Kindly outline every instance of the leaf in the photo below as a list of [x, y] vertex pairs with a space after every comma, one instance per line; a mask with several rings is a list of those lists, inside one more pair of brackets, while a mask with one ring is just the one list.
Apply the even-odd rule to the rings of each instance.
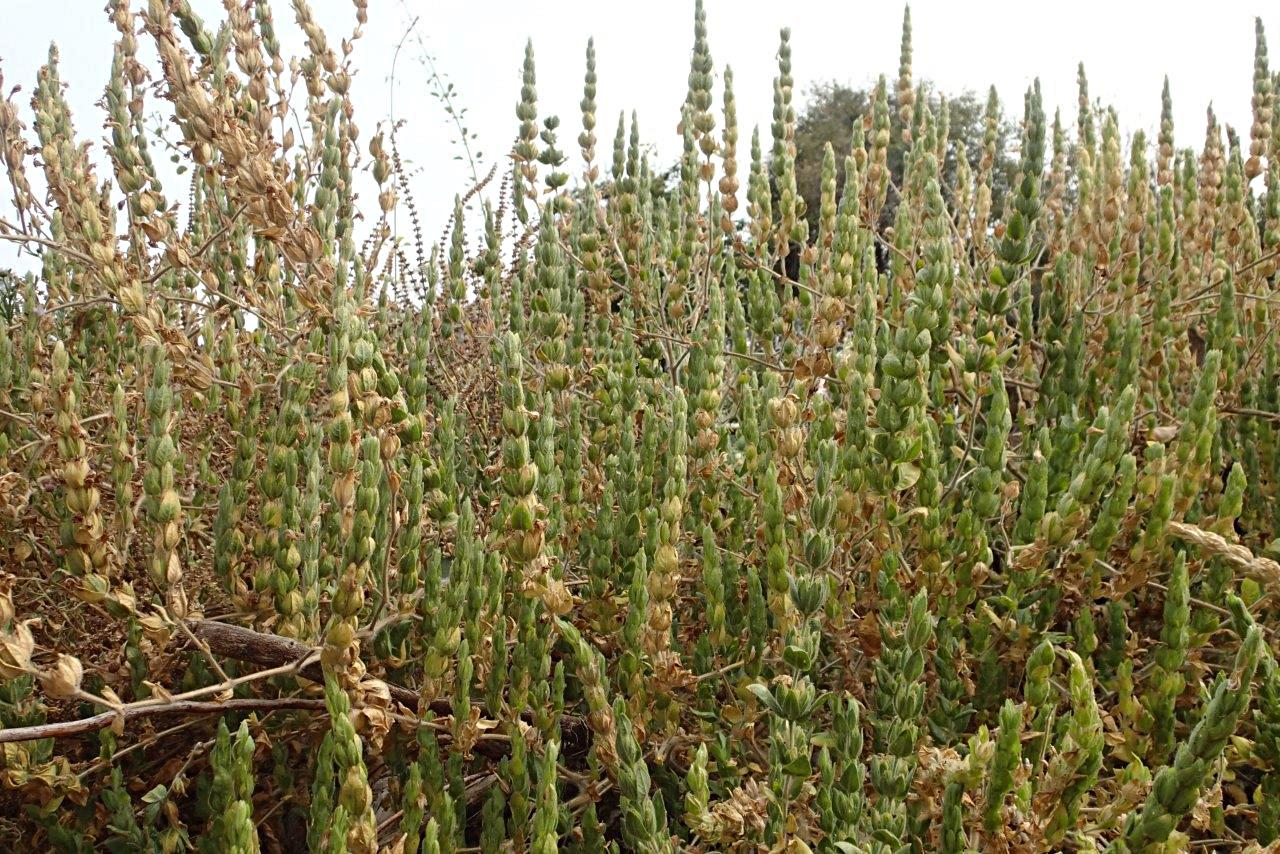
[[910, 463], [919, 458], [923, 450], [923, 437], [916, 437], [913, 441], [903, 452], [902, 456], [894, 462], [900, 463]]
[[812, 773], [812, 766], [808, 755], [802, 755], [794, 758], [783, 767], [782, 772], [789, 776], [801, 779], [808, 778]]
[[45, 693], [54, 698], [61, 699], [70, 699], [76, 697], [79, 691], [84, 672], [81, 662], [73, 656], [61, 652], [54, 667], [40, 675], [41, 683]]
[[142, 680], [142, 684], [150, 690], [154, 696], [166, 703], [173, 702], [172, 694], [163, 686], [149, 680]]
[[814, 747], [824, 747], [828, 749], [835, 749], [838, 745], [838, 740], [834, 733], [828, 732], [820, 732], [811, 737], [810, 742]]
[[913, 518], [927, 516], [929, 512], [929, 507], [918, 506], [905, 513], [900, 514], [890, 522], [890, 526], [897, 527], [905, 525]]
[[812, 659], [809, 653], [802, 647], [794, 645], [788, 645], [783, 652], [783, 658], [786, 663], [797, 670], [806, 671], [812, 666]]
[[754, 683], [746, 687], [757, 699], [762, 705], [775, 715], [782, 716], [782, 710], [776, 699], [772, 694], [768, 687], [760, 683]]
[[895, 489], [899, 491], [905, 490], [911, 488], [919, 480], [921, 473], [920, 468], [910, 463], [902, 463], [897, 466], [895, 470]]
[[34, 650], [34, 639], [29, 627], [31, 620], [17, 624], [11, 632], [0, 635], [0, 677], [7, 679], [17, 678], [32, 669], [31, 656]]
[[168, 790], [166, 786], [162, 784], [158, 784], [142, 796], [142, 801], [149, 805], [158, 803], [164, 800], [168, 795]]

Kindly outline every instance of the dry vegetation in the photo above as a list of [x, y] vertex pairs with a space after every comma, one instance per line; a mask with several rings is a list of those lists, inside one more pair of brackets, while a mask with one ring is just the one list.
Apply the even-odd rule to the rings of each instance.
[[[74, 130], [53, 55], [32, 89], [33, 126], [0, 100], [0, 140], [14, 211], [0, 238], [38, 254], [39, 274], [0, 278], [0, 782], [0, 840], [24, 850], [628, 851], [859, 852], [1261, 850], [1280, 836], [1279, 401], [1275, 312], [1280, 231], [1280, 119], [1260, 21], [1248, 137], [1209, 120], [1200, 153], [1175, 147], [1168, 91], [1158, 138], [1122, 144], [1117, 115], [1091, 102], [1082, 68], [1078, 118], [1045, 117], [1038, 85], [1025, 94], [1017, 182], [992, 211], [996, 103], [981, 158], [947, 150], [947, 112], [913, 83], [908, 17], [897, 80], [882, 81], [848, 152], [826, 149], [816, 233], [811, 237], [796, 187], [791, 51], [782, 33], [771, 134], [739, 138], [730, 70], [716, 73], [698, 3], [678, 184], [659, 186], [633, 124], [620, 119], [611, 155], [597, 152], [594, 53], [588, 46], [577, 167], [568, 166], [558, 121], [540, 117], [529, 50], [511, 159], [463, 198], [438, 251], [425, 245], [392, 133], [360, 134], [348, 93], [356, 38], [332, 42], [294, 0], [307, 51], [282, 57], [267, 0], [225, 0], [225, 20], [203, 23], [182, 0], [112, 1], [107, 10], [119, 33], [100, 149]], [[165, 186], [152, 160], [175, 151], [186, 170], [183, 187]], [[173, 116], [163, 143], [143, 128], [153, 101]], [[353, 193], [365, 167], [379, 186], [376, 207]], [[405, 241], [389, 227], [397, 208], [415, 225]], [[892, 227], [877, 226], [892, 193]]]

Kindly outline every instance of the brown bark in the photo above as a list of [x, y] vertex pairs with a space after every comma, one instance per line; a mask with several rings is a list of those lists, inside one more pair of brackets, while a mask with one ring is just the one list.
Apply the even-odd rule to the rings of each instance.
[[[216, 655], [266, 667], [275, 667], [301, 661], [313, 652], [312, 648], [298, 641], [272, 634], [266, 634], [235, 625], [209, 620], [192, 620], [187, 623], [194, 634]], [[417, 710], [418, 695], [409, 689], [388, 684], [392, 700], [412, 710]], [[315, 661], [300, 669], [299, 676], [323, 684], [324, 678], [320, 661]], [[445, 702], [432, 704], [432, 710], [440, 714], [451, 714], [451, 706]]]

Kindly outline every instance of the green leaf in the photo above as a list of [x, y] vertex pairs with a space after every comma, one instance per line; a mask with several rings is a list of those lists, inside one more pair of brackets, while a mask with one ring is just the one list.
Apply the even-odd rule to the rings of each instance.
[[1241, 581], [1240, 590], [1241, 599], [1249, 606], [1253, 605], [1262, 595], [1262, 590], [1256, 581], [1250, 578], [1246, 578]]
[[766, 685], [759, 683], [755, 683], [747, 686], [748, 690], [753, 694], [762, 705], [775, 715], [782, 716], [782, 710], [778, 702]]
[[899, 491], [905, 490], [911, 487], [919, 480], [921, 473], [921, 469], [913, 464], [909, 463], [901, 463], [895, 469], [895, 489]]
[[801, 755], [793, 759], [784, 766], [782, 770], [784, 774], [795, 778], [804, 779], [812, 775], [812, 765], [808, 755]]
[[838, 745], [838, 740], [835, 734], [830, 732], [820, 732], [811, 737], [810, 742], [814, 747], [824, 747], [830, 750], [836, 749]]
[[900, 463], [908, 463], [913, 462], [920, 457], [923, 449], [923, 437], [917, 436], [908, 447], [904, 450], [902, 454], [895, 462]]
[[788, 645], [783, 652], [783, 659], [790, 666], [799, 671], [807, 671], [812, 665], [812, 658], [807, 650], [801, 647], [794, 645]]

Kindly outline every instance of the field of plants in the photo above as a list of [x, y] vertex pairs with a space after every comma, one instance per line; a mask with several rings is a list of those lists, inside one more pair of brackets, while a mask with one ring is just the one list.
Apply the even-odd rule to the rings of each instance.
[[[1081, 67], [1078, 114], [1047, 116], [1038, 82], [1021, 103], [1015, 181], [994, 193], [1000, 104], [992, 91], [980, 157], [951, 145], [947, 104], [913, 77], [909, 11], [896, 74], [880, 78], [848, 150], [824, 150], [819, 210], [806, 212], [796, 181], [796, 99], [788, 31], [777, 50], [771, 127], [752, 133], [737, 118], [732, 73], [716, 64], [697, 0], [678, 170], [650, 162], [634, 116], [597, 122], [594, 47], [587, 45], [581, 115], [563, 120], [540, 113], [532, 47], [525, 53], [511, 156], [459, 197], [446, 235], [425, 235], [393, 129], [349, 99], [365, 0], [355, 0], [353, 33], [325, 34], [303, 0], [226, 0], [223, 20], [202, 21], [183, 0], [110, 0], [118, 37], [101, 115], [71, 117], [55, 55], [26, 88], [32, 111], [0, 99], [0, 147], [9, 199], [0, 241], [35, 254], [37, 272], [0, 274], [0, 849], [19, 851], [640, 852], [1132, 852], [1280, 850], [1280, 329], [1280, 89], [1259, 20], [1248, 132], [1221, 126], [1211, 110], [1195, 150], [1175, 140], [1168, 86], [1158, 136], [1124, 135], [1117, 113], [1093, 101]], [[304, 53], [284, 56], [275, 28], [300, 27]], [[146, 123], [156, 109], [172, 117], [159, 138]]]

